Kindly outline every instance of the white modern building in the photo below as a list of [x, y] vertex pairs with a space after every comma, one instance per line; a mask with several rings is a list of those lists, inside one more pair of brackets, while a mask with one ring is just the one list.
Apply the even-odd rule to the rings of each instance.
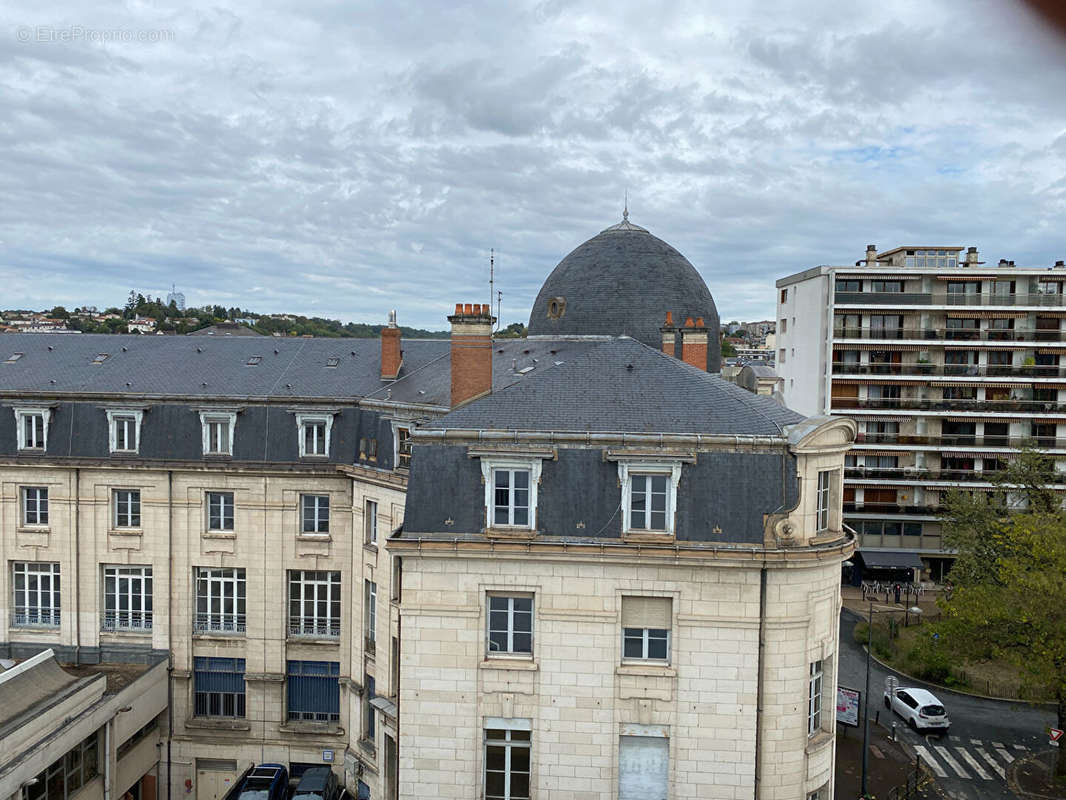
[[847, 523], [859, 533], [866, 567], [915, 567], [927, 578], [941, 579], [952, 558], [942, 547], [938, 517], [942, 493], [949, 489], [988, 490], [990, 478], [1028, 441], [1056, 456], [1058, 470], [1066, 470], [1066, 401], [1066, 335], [1061, 326], [1066, 313], [1066, 268], [1062, 260], [1045, 267], [1017, 267], [1013, 261], [981, 262], [976, 247], [907, 246], [879, 252], [871, 245], [862, 259], [848, 266], [820, 266], [777, 280], [777, 363], [786, 405], [803, 413], [843, 415], [857, 422], [857, 443], [847, 458], [843, 503]]

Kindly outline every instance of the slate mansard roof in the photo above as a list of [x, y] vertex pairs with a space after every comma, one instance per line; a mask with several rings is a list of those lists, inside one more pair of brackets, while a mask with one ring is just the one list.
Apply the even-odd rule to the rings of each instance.
[[780, 436], [785, 426], [804, 421], [805, 417], [774, 402], [668, 356], [633, 339], [622, 337], [601, 342], [579, 355], [460, 408], [423, 427], [431, 429], [585, 432], [718, 434], [756, 436]]
[[[262, 337], [184, 337], [92, 334], [61, 336], [46, 334], [0, 335], [0, 394], [95, 396], [122, 395], [190, 399], [211, 399], [336, 401], [366, 398], [447, 408], [450, 404], [450, 340], [402, 340], [403, 364], [397, 381], [380, 380], [380, 339], [305, 339]], [[597, 342], [517, 339], [494, 342], [494, 389], [504, 388], [522, 375], [536, 373], [557, 360], [568, 359], [593, 347]]]
[[[666, 312], [672, 312], [675, 325], [682, 325], [687, 317], [702, 318], [710, 333], [708, 345], [708, 372], [720, 371], [719, 317], [711, 292], [694, 266], [677, 250], [639, 226], [624, 221], [608, 228], [575, 249], [559, 263], [543, 284], [532, 308], [528, 328], [529, 336], [594, 335], [628, 336], [659, 349]], [[552, 314], [552, 300], [558, 301]]]

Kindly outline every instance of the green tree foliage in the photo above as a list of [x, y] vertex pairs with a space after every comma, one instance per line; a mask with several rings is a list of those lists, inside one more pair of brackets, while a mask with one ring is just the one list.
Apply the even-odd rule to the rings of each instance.
[[728, 341], [723, 336], [721, 343], [721, 354], [723, 358], [734, 357], [736, 356], [736, 350], [733, 344]]
[[520, 322], [515, 322], [496, 332], [496, 338], [524, 338], [527, 334], [526, 326]]
[[[968, 661], [1002, 657], [1018, 666], [1029, 686], [1044, 688], [1057, 700], [1057, 728], [1066, 725], [1066, 594], [1066, 516], [1054, 491], [1049, 488], [1054, 476], [1054, 463], [1047, 455], [1028, 448], [998, 478], [993, 492], [953, 492], [947, 497], [943, 519], [945, 544], [959, 553], [951, 572], [953, 590], [939, 601], [944, 614], [940, 637], [953, 654]], [[1066, 778], [1066, 756], [1058, 763], [1058, 775]]]

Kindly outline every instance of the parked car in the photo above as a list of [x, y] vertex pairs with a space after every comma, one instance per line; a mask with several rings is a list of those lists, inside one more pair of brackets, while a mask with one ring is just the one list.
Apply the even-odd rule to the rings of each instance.
[[946, 732], [950, 729], [950, 721], [944, 705], [929, 691], [919, 688], [901, 688], [888, 686], [884, 694], [885, 706], [901, 716], [914, 730], [934, 730]]
[[247, 773], [239, 785], [236, 793], [232, 795], [237, 800], [287, 800], [288, 794], [288, 772], [286, 767], [280, 764], [266, 763], [256, 766]]
[[336, 800], [340, 790], [338, 779], [332, 769], [327, 766], [309, 768], [304, 772], [300, 779], [294, 794], [292, 800]]

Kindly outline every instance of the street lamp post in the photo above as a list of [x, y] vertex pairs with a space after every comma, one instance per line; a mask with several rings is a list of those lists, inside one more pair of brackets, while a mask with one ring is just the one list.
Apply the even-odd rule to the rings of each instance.
[[870, 667], [872, 645], [872, 630], [873, 602], [869, 604], [868, 633], [864, 703], [864, 723], [862, 753], [861, 791], [863, 799], [867, 797], [869, 718]]

